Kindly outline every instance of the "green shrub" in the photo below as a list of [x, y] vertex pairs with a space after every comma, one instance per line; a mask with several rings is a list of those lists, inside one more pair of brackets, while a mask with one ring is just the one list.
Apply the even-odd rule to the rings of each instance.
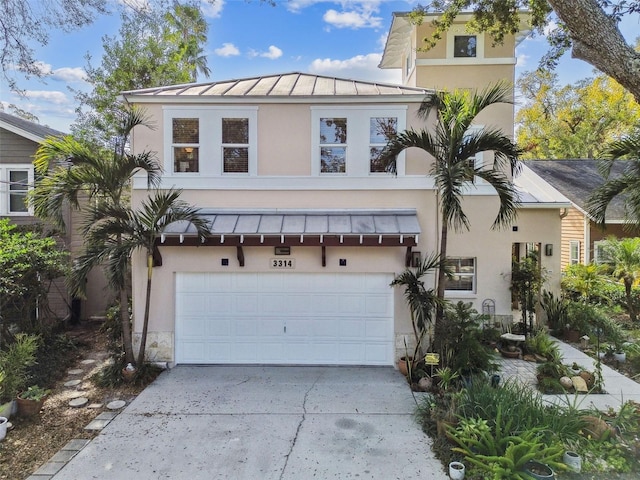
[[36, 353], [40, 340], [38, 336], [20, 333], [15, 336], [15, 342], [8, 346], [5, 351], [0, 351], [0, 370], [4, 375], [4, 379], [1, 385], [0, 398], [0, 404], [15, 399], [18, 393], [28, 384], [30, 377], [29, 378], [28, 368], [36, 363]]
[[494, 351], [482, 343], [482, 322], [484, 317], [472, 308], [472, 304], [460, 301], [454, 305], [449, 305], [445, 311], [445, 318], [440, 347], [440, 351], [444, 367], [449, 367], [454, 371], [463, 374], [482, 371], [490, 372], [497, 369]]

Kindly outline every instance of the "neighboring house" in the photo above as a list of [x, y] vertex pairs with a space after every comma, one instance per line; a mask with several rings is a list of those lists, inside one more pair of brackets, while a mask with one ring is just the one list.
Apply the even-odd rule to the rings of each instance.
[[[23, 225], [38, 224], [42, 221], [35, 217], [32, 210], [25, 202], [27, 193], [33, 186], [35, 181], [33, 159], [35, 153], [42, 142], [49, 136], [57, 137], [66, 135], [65, 133], [0, 111], [0, 217], [9, 217], [14, 224]], [[95, 315], [103, 315], [107, 304], [104, 288], [106, 284], [101, 271], [95, 271], [90, 274], [87, 286], [89, 300], [79, 306], [80, 311], [74, 312], [84, 318]], [[72, 302], [67, 292], [64, 279], [57, 279], [50, 287], [49, 306], [53, 314], [60, 318], [64, 318], [70, 313]], [[67, 228], [66, 234], [57, 236], [63, 247], [69, 250], [72, 258], [81, 251], [83, 242], [82, 235], [72, 226], [79, 221], [78, 214], [69, 209], [63, 214]]]
[[[147, 350], [151, 359], [176, 363], [353, 364], [390, 365], [405, 352], [405, 340], [412, 338], [410, 318], [401, 290], [389, 286], [395, 275], [439, 248], [439, 213], [433, 181], [428, 175], [429, 161], [421, 151], [410, 150], [399, 156], [397, 177], [381, 171], [375, 157], [392, 133], [425, 125], [416, 115], [421, 102], [436, 87], [479, 87], [503, 79], [513, 81], [515, 38], [507, 38], [504, 46], [494, 47], [486, 36], [463, 34], [442, 41], [466, 42], [469, 48], [463, 59], [449, 52], [446, 46], [429, 53], [415, 53], [415, 39], [422, 38], [428, 25], [413, 26], [404, 14], [395, 16], [381, 64], [383, 68], [406, 68], [403, 86], [292, 73], [199, 84], [161, 87], [122, 93], [126, 102], [142, 106], [161, 128], [154, 130], [137, 127], [132, 141], [136, 152], [154, 150], [164, 170], [161, 188], [181, 187], [183, 200], [200, 208], [212, 225], [212, 235], [200, 244], [190, 228], [181, 225], [166, 231], [158, 245], [161, 261], [154, 271]], [[547, 196], [534, 185], [522, 193], [523, 203], [517, 222], [507, 231], [490, 230], [499, 205], [494, 190], [478, 181], [470, 184], [464, 208], [472, 223], [470, 232], [450, 233], [449, 253], [457, 268], [446, 295], [453, 301], [462, 300], [501, 319], [511, 319], [510, 278], [512, 255], [547, 248], [549, 254], [541, 256], [542, 265], [552, 272], [549, 289], [559, 287], [559, 261], [560, 209], [569, 205], [557, 192]], [[140, 338], [146, 283], [145, 262], [140, 253], [133, 258], [134, 333]], [[480, 121], [513, 134], [513, 106], [502, 104], [485, 113]], [[148, 195], [145, 176], [135, 177], [132, 198], [136, 206]], [[477, 163], [491, 161], [490, 153], [476, 159]]]
[[[570, 200], [571, 204], [563, 216], [562, 223], [561, 265], [563, 270], [569, 265], [578, 263], [585, 264], [603, 261], [603, 243], [609, 235], [621, 238], [640, 235], [637, 229], [630, 230], [625, 221], [624, 199], [616, 196], [610, 203], [607, 209], [604, 229], [593, 221], [587, 211], [586, 204], [593, 191], [605, 182], [598, 170], [598, 159], [568, 159], [566, 160], [529, 160], [524, 162], [534, 173]], [[611, 172], [612, 177], [619, 175], [625, 167], [619, 162], [615, 162]]]

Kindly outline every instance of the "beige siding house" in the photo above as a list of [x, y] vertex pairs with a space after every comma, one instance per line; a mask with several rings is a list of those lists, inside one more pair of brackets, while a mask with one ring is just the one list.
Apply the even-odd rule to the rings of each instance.
[[[608, 208], [604, 228], [602, 228], [593, 221], [587, 212], [587, 202], [591, 193], [605, 181], [598, 170], [598, 160], [590, 159], [570, 159], [568, 160], [532, 160], [524, 162], [531, 171], [554, 188], [571, 202], [571, 206], [567, 209], [562, 218], [561, 261], [562, 270], [569, 265], [579, 263], [584, 264], [601, 261], [602, 252], [600, 247], [606, 238], [612, 236], [619, 238], [639, 236], [640, 232], [636, 229], [629, 229], [625, 220], [624, 199], [619, 197], [613, 199]], [[621, 173], [624, 166], [616, 162], [611, 171], [613, 178]]]
[[[133, 137], [134, 151], [153, 150], [164, 170], [161, 188], [182, 188], [182, 199], [196, 206], [210, 222], [212, 233], [202, 244], [188, 225], [175, 225], [164, 233], [157, 246], [163, 261], [154, 270], [147, 352], [151, 360], [179, 363], [321, 364], [392, 365], [412, 336], [410, 318], [401, 291], [389, 286], [395, 275], [439, 248], [439, 216], [434, 182], [427, 174], [431, 160], [420, 151], [410, 150], [399, 156], [397, 176], [382, 172], [375, 157], [392, 133], [426, 126], [416, 115], [421, 102], [436, 88], [462, 87], [475, 88], [500, 80], [513, 81], [515, 39], [508, 39], [507, 46], [492, 50], [489, 39], [464, 35], [468, 48], [463, 59], [451, 54], [448, 43], [427, 55], [415, 54], [415, 39], [423, 36], [422, 28], [408, 25], [405, 14], [395, 15], [380, 67], [406, 69], [403, 86], [304, 74], [299, 72], [200, 84], [183, 85], [124, 92], [124, 101], [144, 107], [160, 128], [152, 130], [137, 127]], [[511, 319], [510, 279], [512, 252], [551, 245], [550, 254], [541, 257], [543, 266], [553, 273], [549, 281], [551, 290], [559, 285], [560, 210], [569, 205], [564, 197], [525, 176], [517, 180], [523, 204], [517, 221], [507, 231], [490, 230], [499, 205], [494, 190], [481, 182], [470, 183], [463, 207], [471, 220], [471, 231], [450, 235], [449, 253], [457, 268], [446, 297], [471, 303], [481, 312], [484, 305], [498, 319]], [[138, 254], [133, 261], [134, 334], [140, 337], [146, 279], [144, 258]], [[513, 134], [513, 106], [494, 106], [482, 115], [477, 126], [492, 125]], [[132, 199], [136, 206], [148, 195], [145, 176], [135, 178]], [[491, 162], [489, 152], [475, 161]], [[480, 41], [484, 47], [470, 51]]]

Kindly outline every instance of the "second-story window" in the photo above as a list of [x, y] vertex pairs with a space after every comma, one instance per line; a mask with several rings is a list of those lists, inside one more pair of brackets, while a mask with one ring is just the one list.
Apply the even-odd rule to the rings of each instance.
[[380, 161], [380, 157], [386, 145], [397, 133], [397, 127], [398, 121], [397, 117], [372, 117], [370, 120], [369, 130], [370, 156], [370, 173], [381, 173], [385, 172], [384, 166]]
[[477, 56], [477, 37], [474, 35], [454, 35], [454, 57], [459, 58], [468, 58]]
[[222, 138], [223, 160], [223, 173], [249, 173], [249, 118], [222, 118]]
[[347, 149], [347, 118], [320, 118], [320, 160], [321, 164], [320, 173], [346, 173]]
[[199, 118], [172, 118], [172, 138], [173, 156], [174, 172], [186, 173], [199, 171]]

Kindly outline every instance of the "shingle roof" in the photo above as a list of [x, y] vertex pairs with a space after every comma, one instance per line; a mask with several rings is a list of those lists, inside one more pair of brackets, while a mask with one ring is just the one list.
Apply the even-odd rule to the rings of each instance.
[[[569, 199], [576, 207], [585, 212], [587, 200], [595, 189], [605, 182], [598, 170], [599, 160], [591, 159], [568, 159], [566, 160], [528, 160], [523, 163], [530, 168], [539, 176]], [[607, 209], [607, 220], [615, 222], [624, 220], [624, 198], [619, 196], [612, 200]], [[624, 162], [615, 162], [611, 172], [612, 177], [620, 175], [625, 169]]]
[[61, 136], [65, 135], [64, 133], [49, 127], [38, 124], [0, 111], [0, 127], [6, 129], [35, 141], [43, 140], [48, 136]]
[[422, 96], [434, 92], [424, 89], [397, 85], [345, 79], [308, 74], [297, 72], [195, 84], [188, 84], [135, 90], [123, 92], [124, 96], [136, 96], [155, 97], [160, 96], [197, 97], [201, 98], [214, 97], [244, 98], [269, 97], [277, 98], [306, 97], [367, 96]]

